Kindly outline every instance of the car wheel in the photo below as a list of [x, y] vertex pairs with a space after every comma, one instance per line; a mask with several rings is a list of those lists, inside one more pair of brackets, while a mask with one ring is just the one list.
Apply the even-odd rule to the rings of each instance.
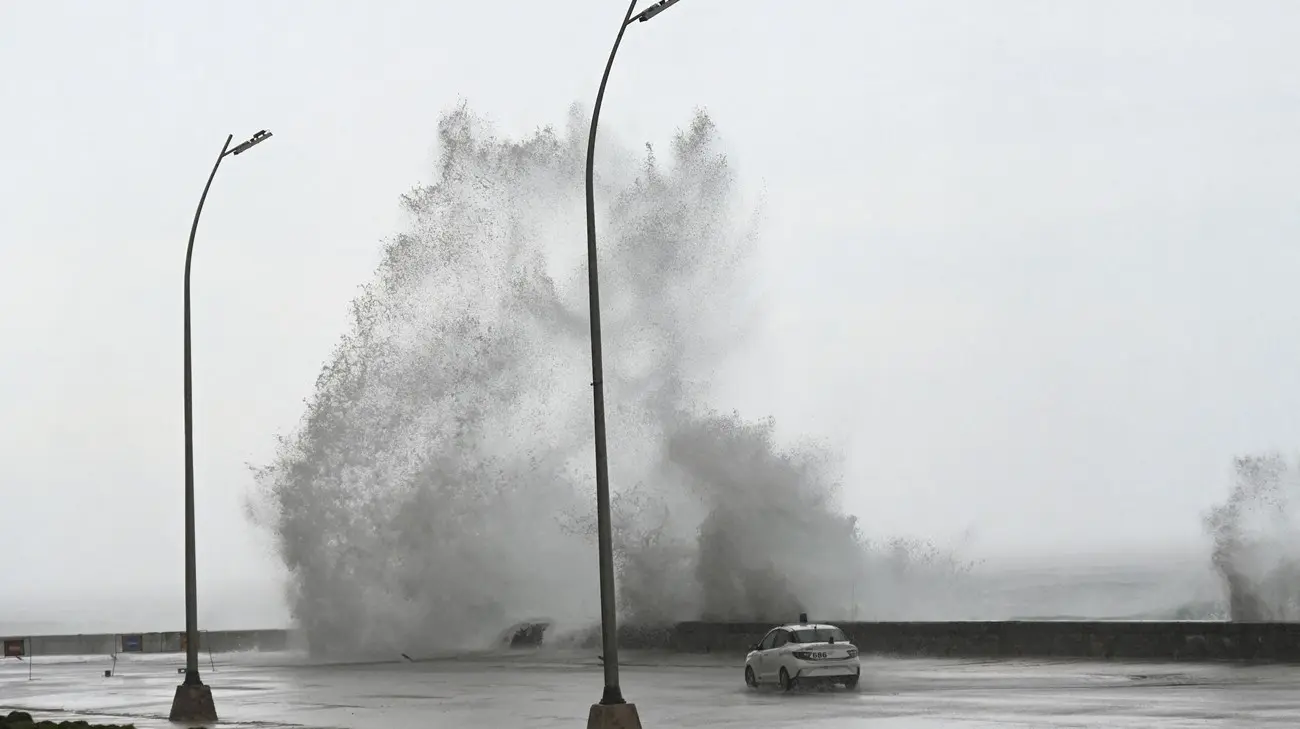
[[782, 667], [779, 673], [779, 679], [782, 690], [789, 691], [795, 687], [795, 680], [790, 677], [786, 669]]
[[758, 686], [758, 682], [754, 673], [751, 667], [747, 666], [745, 669], [745, 682], [748, 687], [755, 688]]
[[857, 688], [859, 681], [859, 675], [855, 674], [856, 675], [846, 678], [843, 682], [844, 687], [851, 690]]

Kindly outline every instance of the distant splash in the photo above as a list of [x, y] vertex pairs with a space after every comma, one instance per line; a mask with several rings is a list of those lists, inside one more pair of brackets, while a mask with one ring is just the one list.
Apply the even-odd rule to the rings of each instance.
[[1227, 500], [1206, 514], [1204, 527], [1213, 540], [1212, 564], [1222, 579], [1227, 595], [1229, 617], [1239, 621], [1300, 621], [1300, 530], [1297, 521], [1297, 497], [1300, 493], [1300, 469], [1278, 452], [1237, 458], [1234, 464], [1235, 482]]

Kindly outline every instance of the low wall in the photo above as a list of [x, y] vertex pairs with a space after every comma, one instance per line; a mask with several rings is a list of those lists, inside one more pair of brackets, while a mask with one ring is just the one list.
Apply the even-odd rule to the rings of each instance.
[[[141, 633], [26, 636], [0, 636], [0, 641], [22, 641], [24, 656], [102, 655], [140, 653], [178, 653], [185, 649], [184, 631]], [[198, 644], [201, 652], [278, 651], [288, 649], [292, 631], [279, 630], [200, 631]]]
[[[862, 653], [907, 656], [994, 658], [1045, 657], [1101, 659], [1300, 661], [1300, 623], [1242, 623], [1207, 621], [1165, 622], [1088, 621], [1036, 622], [1009, 621], [1005, 622], [838, 622]], [[772, 626], [768, 624], [686, 622], [664, 632], [668, 638], [649, 642], [642, 648], [662, 648], [684, 652], [743, 652], [761, 639]], [[626, 636], [633, 642], [646, 631], [633, 632]]]
[[[1065, 621], [1038, 622], [1010, 621], [1006, 622], [836, 622], [864, 654], [966, 658], [1054, 658], [1180, 660], [1255, 660], [1300, 663], [1300, 623]], [[619, 626], [619, 640], [621, 648], [701, 653], [742, 653], [759, 641], [773, 625], [766, 623], [686, 622], [663, 627]], [[183, 633], [177, 632], [59, 636], [0, 636], [5, 645], [20, 640], [25, 656], [151, 653], [175, 653], [183, 651]], [[201, 652], [278, 651], [297, 645], [297, 634], [288, 630], [253, 630], [245, 631], [202, 631], [199, 643]], [[576, 646], [599, 648], [599, 629], [595, 629], [574, 639]]]
[[117, 643], [116, 635], [88, 635], [29, 636], [26, 650], [29, 655], [77, 655], [110, 654], [115, 652]]

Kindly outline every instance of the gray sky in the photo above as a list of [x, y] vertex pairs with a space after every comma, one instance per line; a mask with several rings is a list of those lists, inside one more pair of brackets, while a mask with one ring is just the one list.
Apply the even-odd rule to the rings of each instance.
[[[776, 418], [785, 437], [820, 437], [845, 452], [845, 501], [873, 533], [908, 533], [950, 542], [967, 535], [981, 552], [1053, 552], [1180, 544], [1198, 548], [1200, 512], [1226, 493], [1232, 455], [1300, 445], [1296, 279], [1300, 278], [1300, 83], [1300, 6], [1286, 2], [896, 2], [688, 0], [628, 34], [605, 102], [602, 133], [629, 145], [666, 141], [697, 105], [713, 114], [747, 189], [766, 194], [761, 291], [766, 323], [724, 371], [714, 404]], [[192, 209], [224, 136], [271, 128], [274, 140], [222, 165], [200, 229], [194, 272], [197, 459], [203, 597], [238, 602], [244, 585], [275, 603], [276, 562], [241, 511], [250, 462], [263, 463], [300, 415], [319, 368], [344, 328], [346, 305], [377, 263], [380, 240], [398, 230], [397, 195], [431, 178], [436, 115], [464, 98], [508, 135], [563, 122], [571, 102], [589, 106], [624, 3], [592, 1], [479, 3], [426, 0], [181, 3], [28, 1], [0, 3], [0, 308], [0, 504], [13, 546], [0, 552], [5, 585], [38, 582], [48, 605], [74, 594], [109, 601], [144, 589], [169, 611], [182, 599], [181, 271]]]

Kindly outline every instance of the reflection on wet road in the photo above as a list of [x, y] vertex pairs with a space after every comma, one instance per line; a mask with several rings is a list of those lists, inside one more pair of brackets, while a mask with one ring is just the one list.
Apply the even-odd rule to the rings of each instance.
[[[975, 727], [1127, 727], [1300, 727], [1300, 667], [1211, 664], [1132, 664], [1031, 661], [1004, 662], [864, 659], [863, 683], [858, 691], [821, 690], [783, 694], [775, 690], [750, 691], [744, 687], [739, 659], [631, 653], [621, 677], [626, 697], [637, 704], [645, 727], [805, 727], [809, 729]], [[312, 665], [294, 654], [242, 654], [218, 656], [214, 668], [205, 664], [204, 680], [212, 686], [223, 725], [342, 727], [361, 729], [496, 729], [500, 727], [584, 727], [588, 706], [600, 696], [602, 681], [599, 665], [587, 655], [539, 653], [522, 656], [490, 655], [412, 662]], [[0, 663], [0, 709], [24, 709], [53, 719], [71, 714], [117, 721], [126, 716], [142, 727], [169, 726], [166, 719], [182, 655], [119, 657], [114, 677], [102, 675], [112, 664], [110, 657], [36, 658], [28, 680], [28, 664], [9, 658]]]

